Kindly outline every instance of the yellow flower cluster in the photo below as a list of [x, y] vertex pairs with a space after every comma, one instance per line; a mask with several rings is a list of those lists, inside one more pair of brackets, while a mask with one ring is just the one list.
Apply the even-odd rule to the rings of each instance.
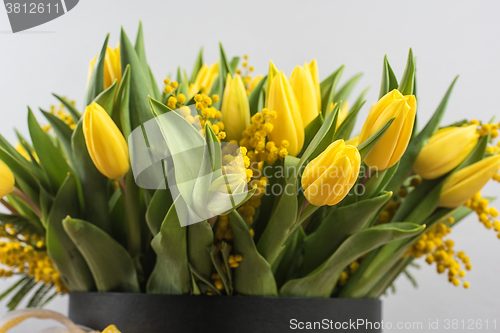
[[471, 120], [468, 124], [473, 125], [480, 126], [478, 130], [480, 136], [485, 136], [489, 134], [490, 134], [493, 139], [498, 137], [499, 133], [498, 131], [500, 124], [482, 124], [477, 120]]
[[468, 201], [465, 205], [474, 211], [477, 215], [480, 222], [488, 229], [492, 229], [499, 234], [496, 235], [500, 240], [500, 222], [498, 219], [499, 213], [496, 208], [492, 207], [488, 207], [489, 201], [481, 196], [481, 192], [478, 192], [470, 199]]
[[0, 241], [0, 263], [8, 267], [8, 270], [0, 269], [0, 277], [11, 277], [15, 273], [26, 274], [34, 278], [36, 282], [41, 282], [47, 285], [54, 285], [58, 293], [68, 293], [68, 289], [62, 280], [60, 274], [54, 266], [52, 261], [44, 250], [33, 247], [18, 241]]
[[[265, 193], [265, 188], [268, 184], [268, 180], [266, 177], [262, 177], [259, 179], [253, 179], [250, 183], [251, 188], [256, 188], [254, 195], [246, 202], [242, 206], [238, 208], [238, 211], [242, 217], [244, 217], [247, 222], [251, 225], [253, 224], [253, 217], [255, 214], [256, 210], [261, 204], [261, 199]], [[254, 230], [250, 229], [252, 236], [254, 236]]]
[[[235, 174], [246, 175], [246, 180], [247, 184], [251, 180], [253, 173], [250, 167], [250, 160], [247, 154], [247, 149], [244, 147], [239, 147], [233, 154], [232, 149], [239, 146], [235, 145], [227, 145], [223, 148], [222, 152], [223, 160], [223, 174]], [[241, 154], [242, 159], [236, 158]]]
[[[454, 242], [450, 239], [443, 239], [452, 232], [450, 226], [455, 222], [453, 218], [449, 217], [446, 222], [442, 221], [431, 227], [409, 250], [407, 254], [409, 254], [416, 258], [426, 256], [426, 261], [429, 265], [436, 264], [437, 273], [441, 274], [447, 272], [449, 282], [456, 286], [460, 285], [460, 279], [466, 276], [466, 272], [462, 269], [461, 262], [467, 271], [472, 268], [469, 257], [467, 257], [463, 251], [457, 253], [454, 249]], [[469, 287], [469, 282], [463, 282], [464, 289]]]
[[359, 259], [351, 263], [341, 274], [338, 282], [340, 287], [346, 285], [347, 282], [350, 277], [351, 276], [356, 272], [360, 265], [362, 258], [359, 258]]
[[201, 126], [200, 133], [204, 135], [204, 126], [208, 123], [214, 132], [217, 136], [219, 140], [223, 140], [226, 136], [226, 133], [224, 131], [224, 123], [220, 120], [222, 116], [221, 112], [211, 105], [219, 101], [219, 96], [215, 94], [210, 97], [204, 94], [198, 94], [194, 96], [195, 103], [196, 101], [195, 108], [199, 111], [199, 115], [193, 117], [189, 114], [186, 118], [190, 123], [199, 126]]
[[178, 87], [178, 82], [174, 81], [170, 81], [167, 77], [164, 81], [165, 86], [164, 91], [167, 95], [170, 95], [167, 101], [167, 105], [170, 109], [174, 110], [183, 105], [186, 101], [186, 97], [183, 93], [176, 94], [176, 90]]
[[236, 70], [236, 74], [240, 75], [242, 78], [248, 96], [251, 92], [252, 92], [259, 82], [263, 79], [263, 75], [259, 75], [254, 78], [250, 75], [254, 71], [254, 67], [249, 65], [248, 62], [248, 55], [244, 55], [243, 58], [244, 58], [244, 62], [242, 64], [243, 69], [238, 69]]
[[247, 156], [250, 158], [251, 163], [264, 161], [271, 165], [275, 163], [278, 158], [283, 159], [288, 155], [287, 149], [289, 145], [288, 141], [284, 140], [277, 145], [274, 141], [266, 141], [268, 134], [273, 131], [273, 125], [268, 120], [276, 119], [277, 115], [275, 111], [269, 111], [268, 109], [264, 108], [261, 113], [256, 113], [251, 119], [251, 123], [243, 133], [243, 139], [239, 141], [240, 146], [245, 146], [248, 150]]

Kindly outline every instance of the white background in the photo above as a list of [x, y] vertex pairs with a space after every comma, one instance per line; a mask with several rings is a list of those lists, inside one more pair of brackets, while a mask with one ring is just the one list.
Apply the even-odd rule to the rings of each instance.
[[[365, 73], [355, 94], [367, 86], [372, 87], [367, 97], [369, 106], [377, 100], [380, 83], [383, 57], [386, 53], [397, 76], [401, 76], [406, 60], [408, 49], [412, 47], [417, 58], [418, 76], [419, 120], [421, 124], [430, 117], [454, 77], [461, 74], [444, 117], [443, 124], [466, 118], [479, 118], [486, 121], [499, 112], [498, 95], [500, 88], [500, 27], [498, 18], [500, 2], [495, 1], [264, 1], [115, 1], [82, 0], [72, 11], [53, 21], [23, 33], [11, 34], [6, 12], [0, 8], [0, 132], [14, 143], [13, 127], [27, 135], [26, 106], [48, 108], [57, 101], [50, 94], [54, 92], [75, 99], [81, 109], [87, 78], [88, 62], [98, 53], [107, 32], [111, 33], [110, 45], [117, 45], [121, 24], [133, 41], [139, 20], [143, 20], [148, 60], [159, 83], [169, 73], [174, 73], [178, 65], [191, 70], [200, 46], [205, 46], [205, 60], [210, 63], [217, 61], [219, 41], [223, 42], [228, 56], [248, 54], [257, 73], [266, 73], [270, 58], [288, 75], [294, 67], [314, 58], [318, 60], [321, 78], [325, 78], [342, 64], [346, 65], [343, 80], [359, 72]], [[469, 319], [496, 320], [500, 327], [500, 294], [498, 288], [500, 241], [493, 232], [485, 229], [474, 217], [470, 217], [452, 232], [457, 249], [463, 249], [471, 258], [473, 269], [467, 276], [472, 288], [468, 290], [450, 285], [446, 278], [422, 262], [422, 269], [413, 272], [421, 287], [415, 290], [404, 276], [397, 280], [397, 293], [384, 298], [384, 319], [391, 322], [422, 321], [426, 327], [428, 320]], [[67, 298], [59, 298], [48, 307], [65, 313]], [[491, 195], [497, 194], [500, 184], [490, 184], [485, 191]], [[360, 123], [369, 111], [366, 105], [361, 113]], [[9, 285], [1, 281], [0, 290]]]

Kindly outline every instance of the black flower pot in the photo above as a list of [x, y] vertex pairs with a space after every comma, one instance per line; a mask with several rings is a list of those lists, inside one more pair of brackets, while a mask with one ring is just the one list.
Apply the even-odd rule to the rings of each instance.
[[191, 332], [250, 333], [313, 331], [334, 331], [381, 332], [381, 301], [377, 299], [302, 298], [290, 298], [268, 297], [160, 295], [121, 293], [72, 293], [70, 297], [69, 316], [75, 323], [100, 330], [113, 323], [125, 333], [187, 333]]

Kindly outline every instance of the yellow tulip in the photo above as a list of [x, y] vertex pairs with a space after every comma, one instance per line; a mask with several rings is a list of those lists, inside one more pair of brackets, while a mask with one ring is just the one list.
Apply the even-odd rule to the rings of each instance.
[[439, 202], [439, 207], [453, 208], [457, 207], [465, 203], [487, 183], [500, 168], [500, 155], [494, 155], [468, 166], [453, 173], [444, 183]]
[[316, 93], [316, 97], [318, 105], [318, 110], [320, 113], [321, 109], [321, 95], [319, 77], [319, 73], [316, 58], [309, 63], [309, 64], [305, 63], [304, 67], [308, 69], [310, 71]]
[[291, 87], [285, 75], [281, 72], [272, 81], [270, 89], [267, 108], [271, 111], [276, 111], [277, 115], [276, 119], [270, 120], [274, 127], [273, 131], [269, 133], [268, 138], [273, 141], [278, 145], [284, 140], [289, 141], [288, 152], [291, 156], [297, 156], [303, 147], [305, 134], [298, 103]]
[[259, 75], [257, 76], [251, 80], [250, 86], [248, 92], [249, 95], [256, 87], [263, 78], [263, 76], [261, 75]]
[[299, 105], [301, 117], [303, 122], [304, 128], [319, 115], [319, 111], [317, 107], [316, 93], [313, 81], [309, 70], [299, 66], [297, 66], [293, 71], [290, 78], [290, 83]]
[[[109, 88], [114, 82], [115, 80], [119, 81], [116, 83], [119, 84], [121, 80], [121, 70], [120, 49], [119, 45], [114, 50], [108, 46], [106, 51], [104, 67], [104, 89]], [[97, 56], [91, 60], [89, 68], [88, 80], [90, 80], [97, 58]]]
[[278, 69], [276, 67], [272, 61], [270, 61], [269, 69], [267, 79], [265, 105], [267, 108], [268, 104], [269, 95], [272, 83], [274, 80], [274, 79], [279, 73]]
[[201, 91], [205, 93], [209, 94], [215, 81], [218, 76], [219, 70], [219, 63], [217, 62], [208, 67], [207, 65], [203, 64], [199, 71], [197, 75], [194, 83], [189, 86], [189, 92], [190, 98], [196, 94]]
[[86, 108], [83, 121], [83, 131], [87, 148], [90, 156], [95, 166], [102, 174], [111, 179], [119, 179], [123, 177], [129, 169], [129, 154], [127, 144], [122, 134], [107, 112], [98, 104], [94, 102]]
[[233, 80], [230, 74], [228, 74], [222, 102], [221, 113], [222, 111], [222, 121], [225, 127], [226, 139], [239, 141], [243, 137], [242, 133], [250, 124], [250, 109], [245, 87], [240, 76], [237, 74]]
[[1, 161], [0, 162], [0, 198], [4, 197], [12, 191], [15, 185], [15, 178], [11, 170]]
[[440, 177], [449, 172], [460, 164], [469, 154], [477, 144], [479, 136], [475, 125], [461, 127], [449, 127], [438, 130], [430, 139], [427, 145], [423, 147], [416, 160], [413, 167], [414, 172], [418, 174], [425, 179], [434, 179]]
[[362, 143], [374, 134], [388, 121], [394, 117], [394, 121], [364, 160], [367, 165], [380, 171], [391, 167], [396, 164], [404, 153], [410, 140], [416, 113], [416, 100], [414, 95], [403, 96], [398, 90], [393, 90], [381, 98], [372, 108], [363, 126], [360, 136], [359, 142]]
[[315, 206], [334, 205], [341, 201], [349, 192], [356, 181], [359, 173], [361, 158], [359, 152], [356, 147], [350, 145], [346, 145], [343, 140], [338, 140], [329, 145], [329, 147], [309, 163], [305, 169], [301, 179], [302, 187], [305, 191], [304, 194], [307, 200]]

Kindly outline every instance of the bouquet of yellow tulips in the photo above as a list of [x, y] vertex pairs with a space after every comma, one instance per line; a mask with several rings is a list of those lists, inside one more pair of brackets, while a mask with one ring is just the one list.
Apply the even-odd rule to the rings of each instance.
[[84, 106], [78, 109], [72, 101], [54, 94], [62, 105], [42, 112], [49, 125], [42, 126], [30, 109], [27, 116], [31, 141], [18, 134], [19, 142], [15, 147], [0, 136], [0, 201], [10, 213], [1, 215], [0, 263], [8, 267], [0, 271], [1, 276], [20, 276], [19, 280], [0, 297], [13, 294], [8, 306], [13, 310], [30, 290], [36, 288], [26, 306], [41, 307], [56, 294], [82, 291], [221, 295], [376, 298], [383, 294], [400, 273], [408, 274], [416, 259], [423, 258], [454, 285], [470, 286], [464, 277], [472, 265], [465, 253], [456, 249], [448, 233], [466, 216], [474, 211], [486, 228], [495, 230], [500, 238], [499, 214], [479, 192], [489, 179], [499, 180], [500, 154], [494, 140], [498, 135], [498, 124], [465, 119], [447, 126], [440, 126], [455, 80], [425, 127], [417, 126], [417, 101], [415, 60], [411, 50], [402, 77], [398, 80], [385, 57], [379, 101], [373, 101], [359, 135], [353, 131], [366, 91], [348, 103], [359, 74], [340, 85], [343, 66], [321, 82], [316, 60], [295, 68], [289, 78], [271, 62], [267, 76], [255, 76], [246, 56], [229, 58], [221, 45], [219, 62], [206, 66], [201, 50], [190, 75], [179, 66], [175, 77], [166, 78], [161, 91], [147, 62], [141, 27], [134, 46], [122, 29], [118, 48], [110, 49], [107, 37], [98, 56], [91, 62]]

